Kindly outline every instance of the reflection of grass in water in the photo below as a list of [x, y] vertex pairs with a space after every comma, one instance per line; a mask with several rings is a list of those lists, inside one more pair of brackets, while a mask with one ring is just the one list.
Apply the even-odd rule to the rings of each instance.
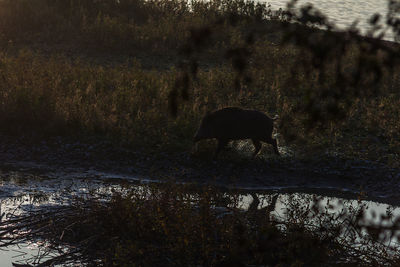
[[[364, 243], [356, 239], [359, 219], [357, 215], [360, 210], [357, 206], [339, 218], [324, 210], [324, 206], [317, 205], [319, 199], [315, 199], [314, 205], [309, 205], [311, 198], [289, 197], [285, 220], [276, 220], [269, 215], [275, 207], [277, 195], [266, 196], [259, 202], [251, 202], [247, 211], [236, 208], [243, 199], [242, 195], [233, 192], [228, 194], [209, 187], [195, 190], [189, 186], [180, 186], [171, 184], [145, 186], [136, 188], [125, 188], [124, 193], [114, 192], [110, 200], [101, 200], [92, 197], [78, 198], [69, 206], [55, 206], [11, 218], [0, 223], [0, 232], [3, 242], [35, 241], [36, 239], [47, 240], [50, 245], [49, 250], [62, 246], [68, 253], [58, 259], [59, 264], [70, 262], [92, 263], [99, 261], [105, 264], [128, 265], [135, 263], [142, 266], [211, 265], [239, 263], [254, 265], [287, 265], [296, 264], [308, 266], [317, 266], [346, 262], [353, 265], [398, 264], [399, 259], [392, 255], [381, 254], [391, 250], [371, 241], [371, 235], [365, 239], [369, 245], [360, 250], [354, 249], [352, 242]], [[11, 228], [15, 229], [11, 240], [5, 240], [6, 231]], [[343, 231], [351, 231], [350, 238], [339, 238]], [[345, 224], [342, 219], [351, 219]], [[253, 205], [260, 203], [259, 209]]]

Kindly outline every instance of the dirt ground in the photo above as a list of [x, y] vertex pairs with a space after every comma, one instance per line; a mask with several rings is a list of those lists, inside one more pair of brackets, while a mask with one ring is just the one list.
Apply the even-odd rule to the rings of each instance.
[[400, 205], [400, 169], [394, 169], [375, 162], [348, 160], [338, 157], [327, 156], [306, 160], [301, 160], [288, 156], [265, 158], [261, 156], [253, 159], [245, 155], [233, 159], [226, 155], [236, 151], [228, 151], [222, 154], [221, 158], [215, 161], [210, 158], [199, 157], [188, 152], [171, 154], [165, 153], [149, 154], [132, 150], [106, 142], [95, 142], [87, 143], [69, 142], [60, 138], [48, 142], [26, 143], [3, 137], [0, 143], [0, 178], [4, 183], [8, 182], [17, 174], [28, 179], [35, 177], [57, 181], [74, 178], [99, 179], [112, 183], [123, 180], [134, 181], [174, 181], [180, 183], [208, 184], [230, 189], [252, 190], [257, 191], [303, 192], [350, 198], [357, 198], [361, 195], [367, 200], [372, 200], [397, 206]]

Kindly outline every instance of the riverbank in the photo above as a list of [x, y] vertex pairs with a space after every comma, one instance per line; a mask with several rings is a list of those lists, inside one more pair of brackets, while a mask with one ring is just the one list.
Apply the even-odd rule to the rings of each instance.
[[26, 145], [9, 141], [1, 144], [0, 161], [1, 179], [6, 183], [15, 178], [25, 184], [36, 177], [56, 186], [59, 181], [74, 179], [78, 179], [102, 181], [111, 184], [125, 181], [129, 183], [142, 182], [173, 182], [198, 185], [211, 185], [228, 190], [292, 192], [304, 192], [330, 196], [335, 195], [343, 197], [356, 199], [361, 196], [365, 199], [393, 205], [400, 205], [400, 198], [398, 194], [400, 187], [400, 169], [373, 162], [343, 158], [339, 156], [327, 155], [322, 159], [320, 157], [303, 159], [295, 158], [285, 155], [277, 159], [271, 152], [271, 156], [266, 153], [255, 159], [250, 158], [251, 151], [236, 150], [232, 148], [224, 153], [222, 159], [214, 161], [209, 157], [202, 156], [188, 152], [148, 154], [102, 141], [85, 144], [58, 139], [57, 141]]
[[[290, 198], [288, 212], [296, 215], [278, 225], [294, 227], [283, 230], [270, 221], [271, 217], [253, 200], [253, 208], [246, 212], [238, 209], [228, 216], [214, 211], [236, 208], [238, 193], [226, 197], [225, 193], [242, 192], [255, 196], [255, 192], [273, 192], [276, 196], [284, 192], [305, 192], [360, 200], [364, 199], [400, 206], [400, 172], [400, 67], [396, 44], [362, 37], [352, 32], [323, 31], [287, 22], [287, 13], [273, 13], [266, 5], [240, 1], [216, 1], [200, 2], [123, 0], [85, 1], [10, 0], [0, 2], [0, 194], [5, 199], [21, 193], [20, 189], [40, 198], [58, 189], [70, 197], [66, 203], [57, 198], [51, 205], [22, 214], [12, 214], [1, 222], [0, 233], [6, 242], [47, 240], [57, 250], [68, 251], [76, 262], [128, 265], [180, 265], [227, 266], [233, 262], [247, 264], [318, 266], [337, 263], [338, 255], [346, 263], [367, 264], [363, 252], [356, 251], [335, 231], [340, 228], [348, 235], [348, 229], [358, 234], [361, 210], [349, 209], [348, 226], [327, 211], [328, 202], [317, 228], [311, 229], [303, 208]], [[244, 141], [236, 141], [213, 162], [212, 157], [216, 145], [214, 140], [200, 142], [198, 151], [192, 151], [192, 138], [204, 113], [227, 106], [236, 106], [263, 111], [270, 116], [279, 115], [274, 132], [282, 156], [277, 158], [266, 144], [255, 159], [251, 159], [252, 145]], [[88, 188], [82, 198], [68, 182], [98, 183], [109, 191], [100, 196]], [[397, 257], [385, 257], [371, 246], [369, 262], [373, 267], [382, 262], [397, 263]], [[374, 238], [375, 230], [386, 230], [382, 225], [370, 229], [368, 225], [363, 228], [372, 231], [363, 247], [371, 240], [382, 241]], [[10, 238], [8, 228], [19, 227], [20, 232]], [[193, 199], [191, 186], [202, 192]], [[128, 195], [112, 190], [121, 186]], [[217, 204], [213, 201], [222, 195], [224, 202]], [[306, 202], [307, 212], [315, 211]], [[146, 186], [146, 190], [138, 189], [137, 184]], [[331, 226], [327, 235], [325, 221]], [[315, 20], [317, 16], [305, 17]], [[331, 235], [338, 239], [325, 238]]]
[[[349, 33], [328, 32], [288, 23], [284, 13], [274, 13], [265, 5], [236, 1], [187, 4], [173, 1], [152, 3], [139, 1], [119, 4], [110, 0], [98, 5], [73, 1], [66, 3], [37, 0], [32, 2], [1, 2], [3, 15], [0, 26], [4, 31], [2, 37], [0, 115], [1, 149], [4, 168], [26, 162], [45, 167], [45, 172], [84, 173], [91, 169], [95, 172], [118, 173], [122, 176], [158, 180], [174, 179], [180, 182], [212, 183], [224, 186], [234, 185], [240, 187], [325, 189], [357, 193], [364, 192], [374, 198], [382, 197], [389, 203], [395, 203], [400, 160], [400, 127], [398, 62], [389, 62], [387, 52], [397, 51], [396, 44], [362, 37]], [[201, 142], [198, 153], [191, 154], [192, 138], [205, 112], [226, 106], [237, 106], [260, 110], [271, 116], [278, 114], [280, 118], [275, 125], [275, 133], [283, 158], [274, 158], [267, 144], [255, 161], [248, 157], [251, 146], [244, 142], [235, 142], [217, 163], [209, 159], [216, 145], [211, 141]], [[369, 77], [375, 77], [370, 71], [357, 73], [357, 66], [369, 66], [368, 61], [378, 65], [381, 76], [371, 83]], [[336, 62], [336, 41], [351, 43], [341, 57], [340, 64]], [[334, 63], [323, 65], [312, 53], [318, 48], [333, 54], [323, 54]], [[327, 47], [308, 47], [310, 39]], [[42, 20], [44, 14], [54, 23], [50, 26]], [[343, 67], [343, 72], [337, 73], [336, 63]], [[342, 80], [335, 79], [349, 74], [354, 75]], [[354, 85], [340, 88], [344, 81]], [[178, 109], [177, 117], [173, 116], [172, 108]], [[7, 10], [21, 16], [9, 16]], [[366, 48], [369, 52], [368, 56], [361, 54]], [[319, 65], [314, 69], [307, 69], [314, 64]]]
[[[202, 116], [208, 111], [227, 106], [239, 106], [263, 111], [272, 116], [278, 114], [281, 118], [276, 125], [279, 143], [297, 154], [321, 155], [339, 153], [348, 158], [375, 161], [399, 168], [399, 126], [397, 65], [391, 70], [382, 68], [378, 95], [373, 94], [376, 85], [365, 84], [368, 79], [358, 82], [365, 92], [350, 89], [341, 93], [334, 78], [337, 74], [332, 64], [325, 66], [329, 78], [322, 85], [317, 75], [310, 75], [306, 66], [318, 61], [293, 33], [297, 32], [316, 40], [346, 40], [347, 36], [292, 25], [285, 22], [284, 13], [275, 14], [265, 5], [243, 2], [226, 2], [195, 3], [191, 9], [187, 3], [170, 1], [157, 3], [105, 1], [101, 4], [83, 4], [78, 1], [63, 3], [38, 0], [31, 2], [2, 2], [2, 18], [0, 26], [3, 30], [2, 41], [1, 71], [3, 75], [1, 100], [0, 131], [5, 134], [17, 136], [41, 136], [43, 140], [60, 135], [81, 138], [100, 135], [121, 144], [151, 153], [187, 151]], [[344, 74], [356, 72], [361, 57], [359, 47], [354, 43], [343, 56]], [[173, 117], [171, 108], [176, 101], [179, 108], [178, 118]], [[189, 88], [183, 88], [181, 80], [187, 74]], [[326, 48], [334, 54], [324, 56], [336, 58], [334, 46]], [[371, 48], [372, 39], [367, 39], [365, 46]], [[384, 57], [377, 64], [384, 64], [388, 59]], [[368, 59], [372, 62], [376, 55], [371, 55]], [[53, 22], [50, 26], [42, 18]], [[243, 51], [238, 54], [228, 52]]]
[[[254, 263], [263, 264], [279, 263], [290, 265], [294, 263], [308, 266], [335, 265], [339, 262], [351, 266], [397, 266], [398, 260], [397, 232], [399, 208], [363, 201], [366, 196], [360, 193], [356, 201], [346, 200], [347, 196], [335, 193], [335, 197], [324, 197], [320, 189], [316, 195], [286, 193], [281, 190], [265, 191], [259, 186], [256, 190], [213, 186], [209, 184], [180, 184], [170, 179], [153, 183], [147, 179], [145, 183], [132, 183], [129, 177], [97, 171], [93, 168], [88, 171], [81, 169], [75, 178], [55, 171], [51, 174], [42, 166], [20, 162], [18, 167], [1, 173], [3, 180], [8, 174], [13, 181], [21, 179], [19, 188], [28, 188], [5, 200], [3, 192], [8, 182], [4, 182], [1, 194], [2, 220], [0, 224], [0, 247], [13, 248], [22, 243], [23, 247], [30, 243], [33, 250], [24, 258], [14, 256], [13, 263], [36, 265], [42, 263], [90, 265], [94, 262], [108, 265], [112, 263], [117, 265], [132, 264], [156, 266], [160, 264], [173, 266], [182, 261], [208, 266], [247, 266]], [[56, 170], [64, 170], [58, 165]], [[376, 216], [380, 218], [377, 223]]]
[[[44, 199], [57, 190], [68, 196], [67, 201], [57, 198], [50, 204], [17, 215], [14, 209], [1, 220], [2, 245], [28, 241], [47, 240], [56, 251], [68, 251], [66, 261], [123, 265], [181, 265], [228, 266], [233, 262], [247, 264], [302, 264], [310, 266], [337, 263], [338, 255], [346, 262], [366, 264], [363, 252], [353, 250], [335, 231], [342, 221], [334, 219], [329, 212], [315, 215], [323, 222], [329, 222], [329, 230], [336, 239], [326, 239], [326, 223], [311, 228], [302, 206], [292, 199], [288, 200], [288, 212], [296, 215], [284, 221], [271, 223], [269, 213], [259, 207], [254, 196], [250, 211], [236, 210], [231, 215], [214, 211], [236, 208], [238, 194], [273, 193], [276, 197], [283, 192], [305, 192], [360, 200], [364, 199], [400, 206], [400, 172], [400, 78], [395, 44], [362, 37], [355, 34], [319, 30], [289, 23], [285, 13], [273, 13], [266, 5], [240, 1], [216, 1], [200, 2], [123, 0], [85, 1], [10, 0], [0, 3], [0, 196], [11, 200], [16, 196]], [[213, 162], [212, 157], [216, 145], [213, 140], [200, 142], [198, 151], [192, 151], [192, 138], [204, 113], [227, 106], [238, 106], [262, 111], [271, 116], [279, 115], [274, 132], [282, 157], [276, 157], [268, 144], [255, 159], [251, 159], [252, 147], [248, 142], [236, 141]], [[396, 262], [397, 258], [385, 257], [371, 246], [369, 263]], [[348, 210], [349, 230], [360, 218], [358, 208]], [[12, 237], [7, 234], [10, 228], [22, 230]], [[194, 199], [190, 186], [201, 192]], [[105, 188], [107, 192], [97, 196], [97, 188]], [[95, 183], [94, 190], [80, 185]], [[127, 196], [113, 189], [125, 188]], [[366, 242], [374, 238], [375, 227]], [[224, 201], [215, 205], [222, 193]], [[304, 207], [313, 213], [308, 201]], [[291, 228], [281, 229], [274, 223]], [[26, 206], [35, 208], [33, 201]], [[320, 253], [321, 244], [327, 247]]]

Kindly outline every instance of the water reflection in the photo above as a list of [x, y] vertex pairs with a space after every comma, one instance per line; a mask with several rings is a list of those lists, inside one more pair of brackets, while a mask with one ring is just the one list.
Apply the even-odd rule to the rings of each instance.
[[31, 259], [35, 258], [37, 256], [38, 250], [37, 245], [33, 244], [19, 244], [21, 245], [16, 245], [9, 247], [5, 249], [0, 249], [0, 262], [1, 266], [7, 267], [9, 266], [11, 267], [13, 262], [19, 264], [32, 264], [32, 260]]
[[[390, 227], [396, 227], [396, 220], [400, 220], [400, 207], [395, 207], [387, 204], [357, 199], [347, 199], [332, 197], [321, 196], [314, 194], [299, 193], [283, 194], [276, 193], [274, 194], [264, 194], [249, 194], [241, 196], [240, 208], [247, 210], [251, 206], [255, 198], [259, 200], [258, 209], [262, 209], [269, 206], [273, 202], [274, 208], [270, 214], [275, 220], [285, 222], [289, 220], [298, 219], [295, 223], [300, 223], [309, 220], [308, 222], [311, 226], [316, 225], [321, 223], [321, 218], [332, 227], [335, 224], [347, 224], [356, 223], [356, 217], [362, 215], [362, 220], [357, 222], [361, 232], [354, 233], [344, 232], [342, 237], [351, 240], [356, 243], [364, 243], [363, 238], [369, 239], [367, 228], [374, 227], [378, 229], [383, 227], [389, 229], [382, 232], [379, 237], [382, 246], [385, 247], [399, 248], [400, 242], [400, 230], [391, 231]], [[277, 198], [275, 202], [271, 201], [274, 196]], [[352, 218], [355, 222], [351, 222]]]
[[[333, 224], [332, 218], [336, 218], [338, 224], [341, 218], [349, 218], [342, 214], [355, 216], [362, 210], [364, 214], [364, 222], [373, 225], [381, 225], [381, 219], [388, 215], [392, 215], [394, 219], [400, 216], [400, 208], [376, 202], [354, 199], [346, 199], [335, 197], [320, 196], [315, 194], [299, 193], [284, 193], [277, 191], [242, 191], [235, 192], [227, 191], [221, 193], [226, 198], [234, 198], [238, 200], [236, 206], [231, 208], [239, 209], [244, 212], [253, 209], [254, 212], [260, 211], [265, 212], [265, 208], [273, 208], [269, 213], [272, 219], [283, 222], [292, 220], [308, 218], [310, 227], [313, 227], [314, 220], [326, 220], [326, 224]], [[149, 188], [145, 185], [138, 184], [114, 183], [96, 180], [85, 180], [77, 179], [62, 183], [57, 186], [50, 187], [48, 182], [40, 182], [34, 187], [27, 191], [23, 189], [13, 191], [20, 192], [13, 197], [3, 197], [0, 203], [3, 221], [23, 212], [28, 212], [53, 206], [66, 205], [70, 204], [74, 196], [87, 197], [95, 195], [105, 200], [115, 191], [122, 191], [133, 187], [139, 192], [145, 195]], [[40, 254], [37, 244], [22, 244], [24, 245], [8, 247], [8, 251], [1, 251], [0, 258], [1, 266], [11, 266], [11, 262], [27, 262], [28, 257], [32, 264], [32, 259], [37, 259]], [[222, 217], [230, 213], [222, 203], [216, 203], [215, 208]], [[399, 241], [395, 238], [382, 238], [384, 246], [397, 246]], [[310, 212], [314, 209], [325, 216], [313, 217]], [[354, 241], [359, 245], [364, 244], [358, 236]], [[346, 231], [344, 238], [350, 238], [352, 233]], [[190, 193], [194, 200], [197, 197], [195, 191]], [[386, 220], [383, 225], [390, 226], [390, 220]], [[366, 230], [361, 234], [366, 235]], [[387, 232], [388, 237], [391, 232]]]

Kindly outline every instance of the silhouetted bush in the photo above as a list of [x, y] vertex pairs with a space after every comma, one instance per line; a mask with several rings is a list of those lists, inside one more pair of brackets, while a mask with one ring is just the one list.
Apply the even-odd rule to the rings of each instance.
[[246, 266], [251, 265], [296, 266], [383, 266], [399, 264], [398, 247], [385, 245], [386, 239], [381, 237], [398, 238], [399, 220], [388, 216], [381, 221], [382, 225], [377, 225], [365, 216], [366, 207], [360, 202], [356, 205], [343, 203], [337, 205], [320, 203], [321, 199], [309, 197], [301, 198], [294, 196], [280, 202], [286, 203], [284, 210], [279, 206], [280, 214], [286, 214], [283, 218], [272, 212], [277, 208], [278, 195], [264, 196], [261, 210], [259, 197], [255, 193], [248, 209], [241, 209], [241, 195], [233, 192], [225, 193], [211, 187], [206, 187], [199, 189], [171, 184], [136, 187], [115, 192], [105, 199], [99, 199], [94, 195], [87, 196], [83, 199], [75, 199], [70, 206], [57, 206], [40, 208], [25, 214], [9, 215], [0, 224], [0, 246], [4, 247], [21, 242], [34, 242], [44, 240], [42, 255], [51, 252], [58, 252], [53, 257], [42, 259], [42, 264], [78, 264], [104, 266]]

